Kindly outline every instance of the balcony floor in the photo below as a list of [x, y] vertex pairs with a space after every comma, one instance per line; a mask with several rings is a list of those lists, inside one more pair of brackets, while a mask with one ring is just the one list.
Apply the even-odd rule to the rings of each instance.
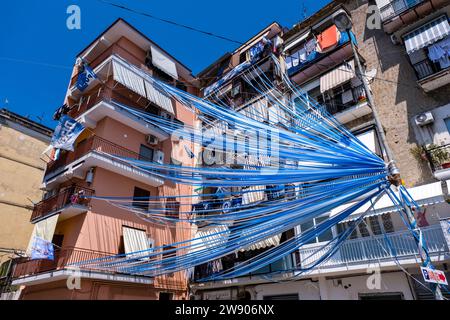
[[90, 151], [89, 153], [56, 171], [49, 174], [44, 177], [44, 188], [50, 189], [59, 184], [73, 177], [84, 179], [88, 170], [92, 167], [100, 167], [107, 170], [127, 177], [128, 178], [138, 181], [151, 186], [158, 187], [164, 184], [164, 179], [158, 177], [143, 169], [136, 168], [108, 154], [95, 151]]

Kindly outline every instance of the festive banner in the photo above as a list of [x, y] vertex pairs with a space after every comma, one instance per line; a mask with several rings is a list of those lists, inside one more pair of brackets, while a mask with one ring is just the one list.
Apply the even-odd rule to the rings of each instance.
[[76, 86], [80, 91], [84, 91], [89, 85], [92, 81], [98, 78], [97, 76], [91, 68], [83, 61], [83, 65], [82, 70], [78, 75], [77, 79]]
[[82, 133], [84, 129], [83, 125], [72, 118], [66, 115], [64, 115], [60, 120], [55, 130], [51, 141], [51, 145], [56, 149], [62, 149], [70, 151], [75, 150], [73, 145], [78, 136]]
[[33, 247], [32, 245], [31, 258], [32, 260], [41, 259], [54, 260], [54, 248], [52, 243], [51, 242], [41, 238], [35, 236], [34, 240]]

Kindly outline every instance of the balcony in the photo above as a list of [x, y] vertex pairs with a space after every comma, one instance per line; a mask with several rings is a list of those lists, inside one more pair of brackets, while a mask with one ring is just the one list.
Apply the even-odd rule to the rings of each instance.
[[430, 165], [432, 171], [435, 178], [439, 180], [445, 180], [450, 179], [450, 144], [440, 146], [432, 146], [425, 150], [426, 159], [427, 159]]
[[[368, 264], [373, 263], [378, 263], [382, 266], [396, 266], [394, 259], [396, 256], [400, 263], [414, 265], [420, 262], [420, 258], [415, 240], [409, 231], [399, 231], [385, 235], [380, 235], [350, 240], [346, 240], [334, 255], [312, 271], [312, 273], [339, 272], [351, 270], [366, 269]], [[433, 260], [443, 259], [444, 255], [448, 250], [444, 236], [440, 225], [434, 225], [425, 228], [421, 228], [431, 256]], [[328, 248], [320, 249], [324, 244], [319, 244], [309, 247], [300, 249], [300, 254], [301, 266], [304, 268], [310, 266], [328, 250]], [[390, 243], [395, 252], [391, 252], [389, 244]]]
[[[21, 258], [15, 259], [12, 274], [13, 281], [11, 285], [30, 285], [46, 283], [63, 280], [74, 275], [70, 267], [72, 264], [83, 261], [97, 259], [107, 257], [116, 254], [87, 249], [68, 247], [63, 249], [55, 249], [54, 260], [31, 260], [28, 258]], [[104, 281], [111, 281], [130, 282], [144, 284], [152, 284], [153, 280], [144, 276], [134, 276], [121, 274], [114, 272], [101, 272], [87, 268], [80, 269], [80, 276], [84, 279], [90, 279]]]
[[146, 113], [145, 107], [131, 102], [121, 94], [113, 92], [111, 98], [101, 95], [94, 94], [94, 96], [90, 96], [78, 105], [74, 106], [69, 110], [68, 115], [77, 120], [85, 126], [92, 129], [96, 127], [98, 122], [107, 117], [113, 119], [146, 135], [151, 135], [156, 136], [161, 142], [169, 138], [169, 134], [158, 127], [146, 121], [127, 110], [127, 108], [135, 109], [139, 112]]
[[380, 14], [383, 25], [385, 31], [390, 34], [397, 31], [403, 27], [413, 23], [447, 4], [447, 0], [392, 0], [390, 3], [380, 8]]
[[338, 64], [346, 61], [353, 56], [353, 52], [350, 41], [357, 42], [352, 32], [351, 35], [352, 39], [350, 39], [346, 33], [341, 33], [341, 37], [335, 48], [324, 53], [320, 53], [315, 51], [311, 54], [312, 58], [295, 66], [288, 68], [287, 72], [292, 81], [300, 85], [301, 85], [310, 80], [315, 78], [326, 70], [330, 70]]
[[90, 198], [83, 198], [83, 196], [90, 196], [94, 194], [94, 190], [77, 186], [70, 186], [62, 190], [57, 194], [43, 200], [35, 205], [31, 217], [31, 222], [34, 223], [40, 220], [59, 213], [60, 215], [60, 221], [71, 218], [76, 215], [87, 211], [90, 203]]
[[[293, 255], [288, 255], [268, 265], [254, 271], [239, 278], [249, 278], [267, 275], [270, 274], [275, 274], [279, 273], [292, 272], [294, 269], [295, 264]], [[195, 267], [195, 271], [193, 275], [193, 281], [198, 281], [206, 277], [213, 275], [214, 273], [210, 266], [211, 265], [207, 263], [202, 265]], [[237, 266], [245, 263], [245, 261], [234, 261], [234, 260], [230, 262], [234, 266], [237, 267]], [[222, 257], [222, 262], [225, 266], [227, 262]], [[230, 265], [226, 268], [231, 267]]]
[[450, 67], [445, 68], [441, 68], [438, 63], [433, 63], [430, 59], [426, 59], [421, 61], [414, 64], [413, 65], [416, 75], [418, 79], [418, 83], [422, 88], [425, 92], [429, 92], [439, 88], [446, 85], [450, 83]]
[[343, 104], [340, 96], [325, 101], [324, 104], [328, 112], [333, 115], [341, 124], [344, 124], [362, 117], [368, 115], [372, 113], [372, 109], [368, 103], [363, 85], [356, 87], [351, 89], [353, 98], [353, 100], [349, 102]]
[[48, 163], [44, 179], [45, 188], [50, 188], [55, 185], [59, 184], [73, 177], [84, 179], [88, 170], [93, 167], [100, 167], [113, 172], [155, 187], [160, 186], [164, 183], [163, 179], [151, 174], [149, 170], [140, 169], [130, 165], [115, 157], [122, 157], [153, 162], [153, 159], [149, 159], [135, 152], [102, 138], [98, 136], [93, 136], [78, 143], [73, 152], [66, 151], [61, 153], [60, 157], [56, 160]]

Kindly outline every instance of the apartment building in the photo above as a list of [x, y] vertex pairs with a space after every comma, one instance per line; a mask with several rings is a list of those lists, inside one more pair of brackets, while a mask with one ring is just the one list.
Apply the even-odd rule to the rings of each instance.
[[29, 222], [33, 208], [33, 202], [38, 202], [42, 196], [42, 192], [39, 188], [45, 170], [45, 160], [42, 153], [49, 143], [52, 133], [52, 129], [6, 109], [0, 109], [0, 169], [1, 173], [0, 182], [0, 288], [0, 294], [10, 291], [10, 275], [12, 259], [25, 253], [33, 228]]
[[[192, 193], [191, 187], [170, 183], [146, 170], [123, 161], [120, 157], [163, 163], [177, 162], [189, 166], [195, 165], [192, 159], [174, 152], [177, 142], [172, 140], [168, 133], [130, 111], [135, 110], [192, 126], [196, 117], [173, 99], [161, 92], [144, 78], [149, 75], [195, 94], [195, 84], [190, 70], [145, 35], [120, 18], [78, 54], [63, 106], [55, 112], [56, 119], [66, 114], [86, 127], [76, 140], [74, 151], [62, 151], [56, 160], [48, 162], [41, 188], [46, 191], [43, 199], [34, 206], [31, 221], [34, 226], [33, 234], [52, 242], [55, 248], [54, 260], [32, 260], [28, 258], [17, 259], [13, 271], [14, 285], [21, 288], [20, 299], [187, 299], [187, 280], [184, 271], [158, 277], [131, 275], [86, 269], [73, 270], [73, 263], [164, 246], [191, 238], [190, 231], [183, 223], [172, 226], [157, 225], [145, 221], [132, 212], [91, 196], [133, 197], [133, 206], [139, 209], [148, 209], [151, 197], [164, 196], [166, 200], [162, 205], [186, 212], [185, 204], [180, 204], [178, 195]], [[83, 62], [97, 75], [90, 81], [80, 83], [79, 77], [86, 78], [87, 69]], [[166, 254], [161, 249], [161, 256]]]
[[[326, 107], [327, 111], [348, 128], [368, 147], [379, 156], [384, 155], [375, 127], [372, 109], [377, 107], [388, 141], [409, 191], [422, 207], [423, 212], [417, 217], [428, 245], [432, 259], [439, 269], [447, 272], [448, 248], [440, 221], [449, 217], [448, 193], [446, 177], [439, 181], [437, 173], [442, 168], [435, 165], [426, 151], [423, 156], [414, 156], [414, 146], [421, 143], [416, 136], [414, 126], [422, 127], [415, 115], [449, 103], [450, 96], [441, 77], [440, 88], [431, 90], [433, 80], [416, 75], [414, 67], [406, 53], [404, 43], [393, 43], [385, 16], [382, 30], [369, 30], [366, 23], [370, 13], [368, 1], [334, 1], [288, 31], [281, 33], [283, 53], [280, 57], [290, 78], [301, 89]], [[227, 281], [201, 282], [191, 284], [193, 297], [199, 299], [424, 299], [433, 295], [423, 286], [419, 268], [420, 259], [415, 242], [396, 209], [387, 197], [383, 197], [336, 254], [318, 267], [306, 274], [298, 274], [292, 266], [308, 267], [323, 254], [319, 249], [328, 241], [350, 225], [355, 218], [368, 208], [362, 208], [347, 219], [302, 248], [292, 256], [285, 257], [280, 261], [246, 276]], [[441, 13], [449, 8], [433, 2], [433, 10], [421, 10], [419, 16], [410, 20], [401, 19], [411, 32], [430, 21], [442, 22]], [[365, 75], [375, 99], [375, 106], [370, 106], [360, 79], [357, 75], [351, 40], [355, 45], [363, 65]], [[350, 35], [339, 31], [334, 24], [334, 17], [341, 12], [348, 14], [354, 23]], [[235, 61], [242, 52], [238, 49], [232, 54], [225, 55], [214, 64], [221, 77], [228, 77], [222, 74], [224, 60]], [[321, 217], [297, 227], [293, 232], [302, 232], [320, 223]], [[381, 274], [380, 286], [371, 287], [367, 282], [376, 271]], [[432, 78], [446, 75], [444, 70], [433, 69]], [[213, 268], [204, 267], [198, 275], [207, 275]], [[436, 122], [444, 121], [441, 113], [434, 116]], [[209, 67], [204, 74], [211, 76], [213, 68]], [[238, 254], [244, 259], [250, 258], [252, 254]], [[329, 215], [339, 212], [343, 208], [335, 208]], [[222, 261], [223, 265], [240, 261]], [[243, 46], [257, 43], [252, 39]], [[437, 124], [428, 121], [428, 125], [442, 127]], [[394, 252], [389, 249], [388, 243], [393, 244]], [[399, 264], [409, 275], [399, 269]]]

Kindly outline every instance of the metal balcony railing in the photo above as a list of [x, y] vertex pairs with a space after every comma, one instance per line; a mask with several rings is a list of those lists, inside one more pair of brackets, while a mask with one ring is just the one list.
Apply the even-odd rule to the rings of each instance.
[[425, 154], [428, 161], [433, 172], [438, 171], [436, 170], [450, 169], [450, 144], [446, 144], [448, 145], [438, 146], [434, 146], [427, 149], [425, 149]]
[[35, 205], [31, 217], [31, 221], [44, 217], [54, 212], [62, 209], [67, 206], [72, 205], [78, 205], [88, 207], [90, 202], [90, 198], [84, 198], [84, 196], [90, 196], [94, 194], [94, 190], [74, 185], [73, 186], [67, 187], [63, 189], [58, 193], [48, 198], [41, 201]]
[[47, 165], [46, 175], [53, 172], [62, 167], [78, 159], [92, 151], [96, 151], [118, 156], [135, 159], [139, 159], [149, 161], [153, 161], [153, 159], [149, 159], [143, 156], [136, 152], [127, 149], [121, 146], [102, 138], [98, 136], [93, 136], [85, 140], [84, 140], [78, 144], [73, 152], [64, 151], [57, 160], [49, 162]]
[[388, 4], [380, 8], [380, 15], [383, 22], [389, 19], [391, 19], [405, 12], [409, 9], [425, 1], [423, 0], [393, 0]]
[[[412, 258], [416, 257], [420, 260], [416, 243], [410, 231], [406, 230], [387, 234], [386, 236], [382, 235], [356, 239], [346, 240], [335, 254], [329, 259], [321, 264], [318, 268], [343, 267], [350, 265], [366, 264], [370, 262], [386, 260], [392, 260], [395, 256], [399, 259]], [[434, 225], [429, 227], [421, 228], [430, 254], [444, 253], [448, 251], [445, 239], [440, 225]], [[304, 268], [310, 266], [326, 252], [330, 248], [324, 248], [318, 251], [323, 245], [318, 244], [315, 246], [300, 249], [300, 254], [301, 266]]]
[[32, 260], [28, 258], [19, 258], [14, 260], [13, 273], [13, 278], [17, 279], [22, 277], [35, 275], [41, 273], [59, 270], [71, 264], [78, 262], [96, 259], [115, 255], [114, 253], [110, 253], [86, 249], [71, 247], [56, 250], [54, 253], [54, 260], [46, 260], [40, 259], [36, 260]]

